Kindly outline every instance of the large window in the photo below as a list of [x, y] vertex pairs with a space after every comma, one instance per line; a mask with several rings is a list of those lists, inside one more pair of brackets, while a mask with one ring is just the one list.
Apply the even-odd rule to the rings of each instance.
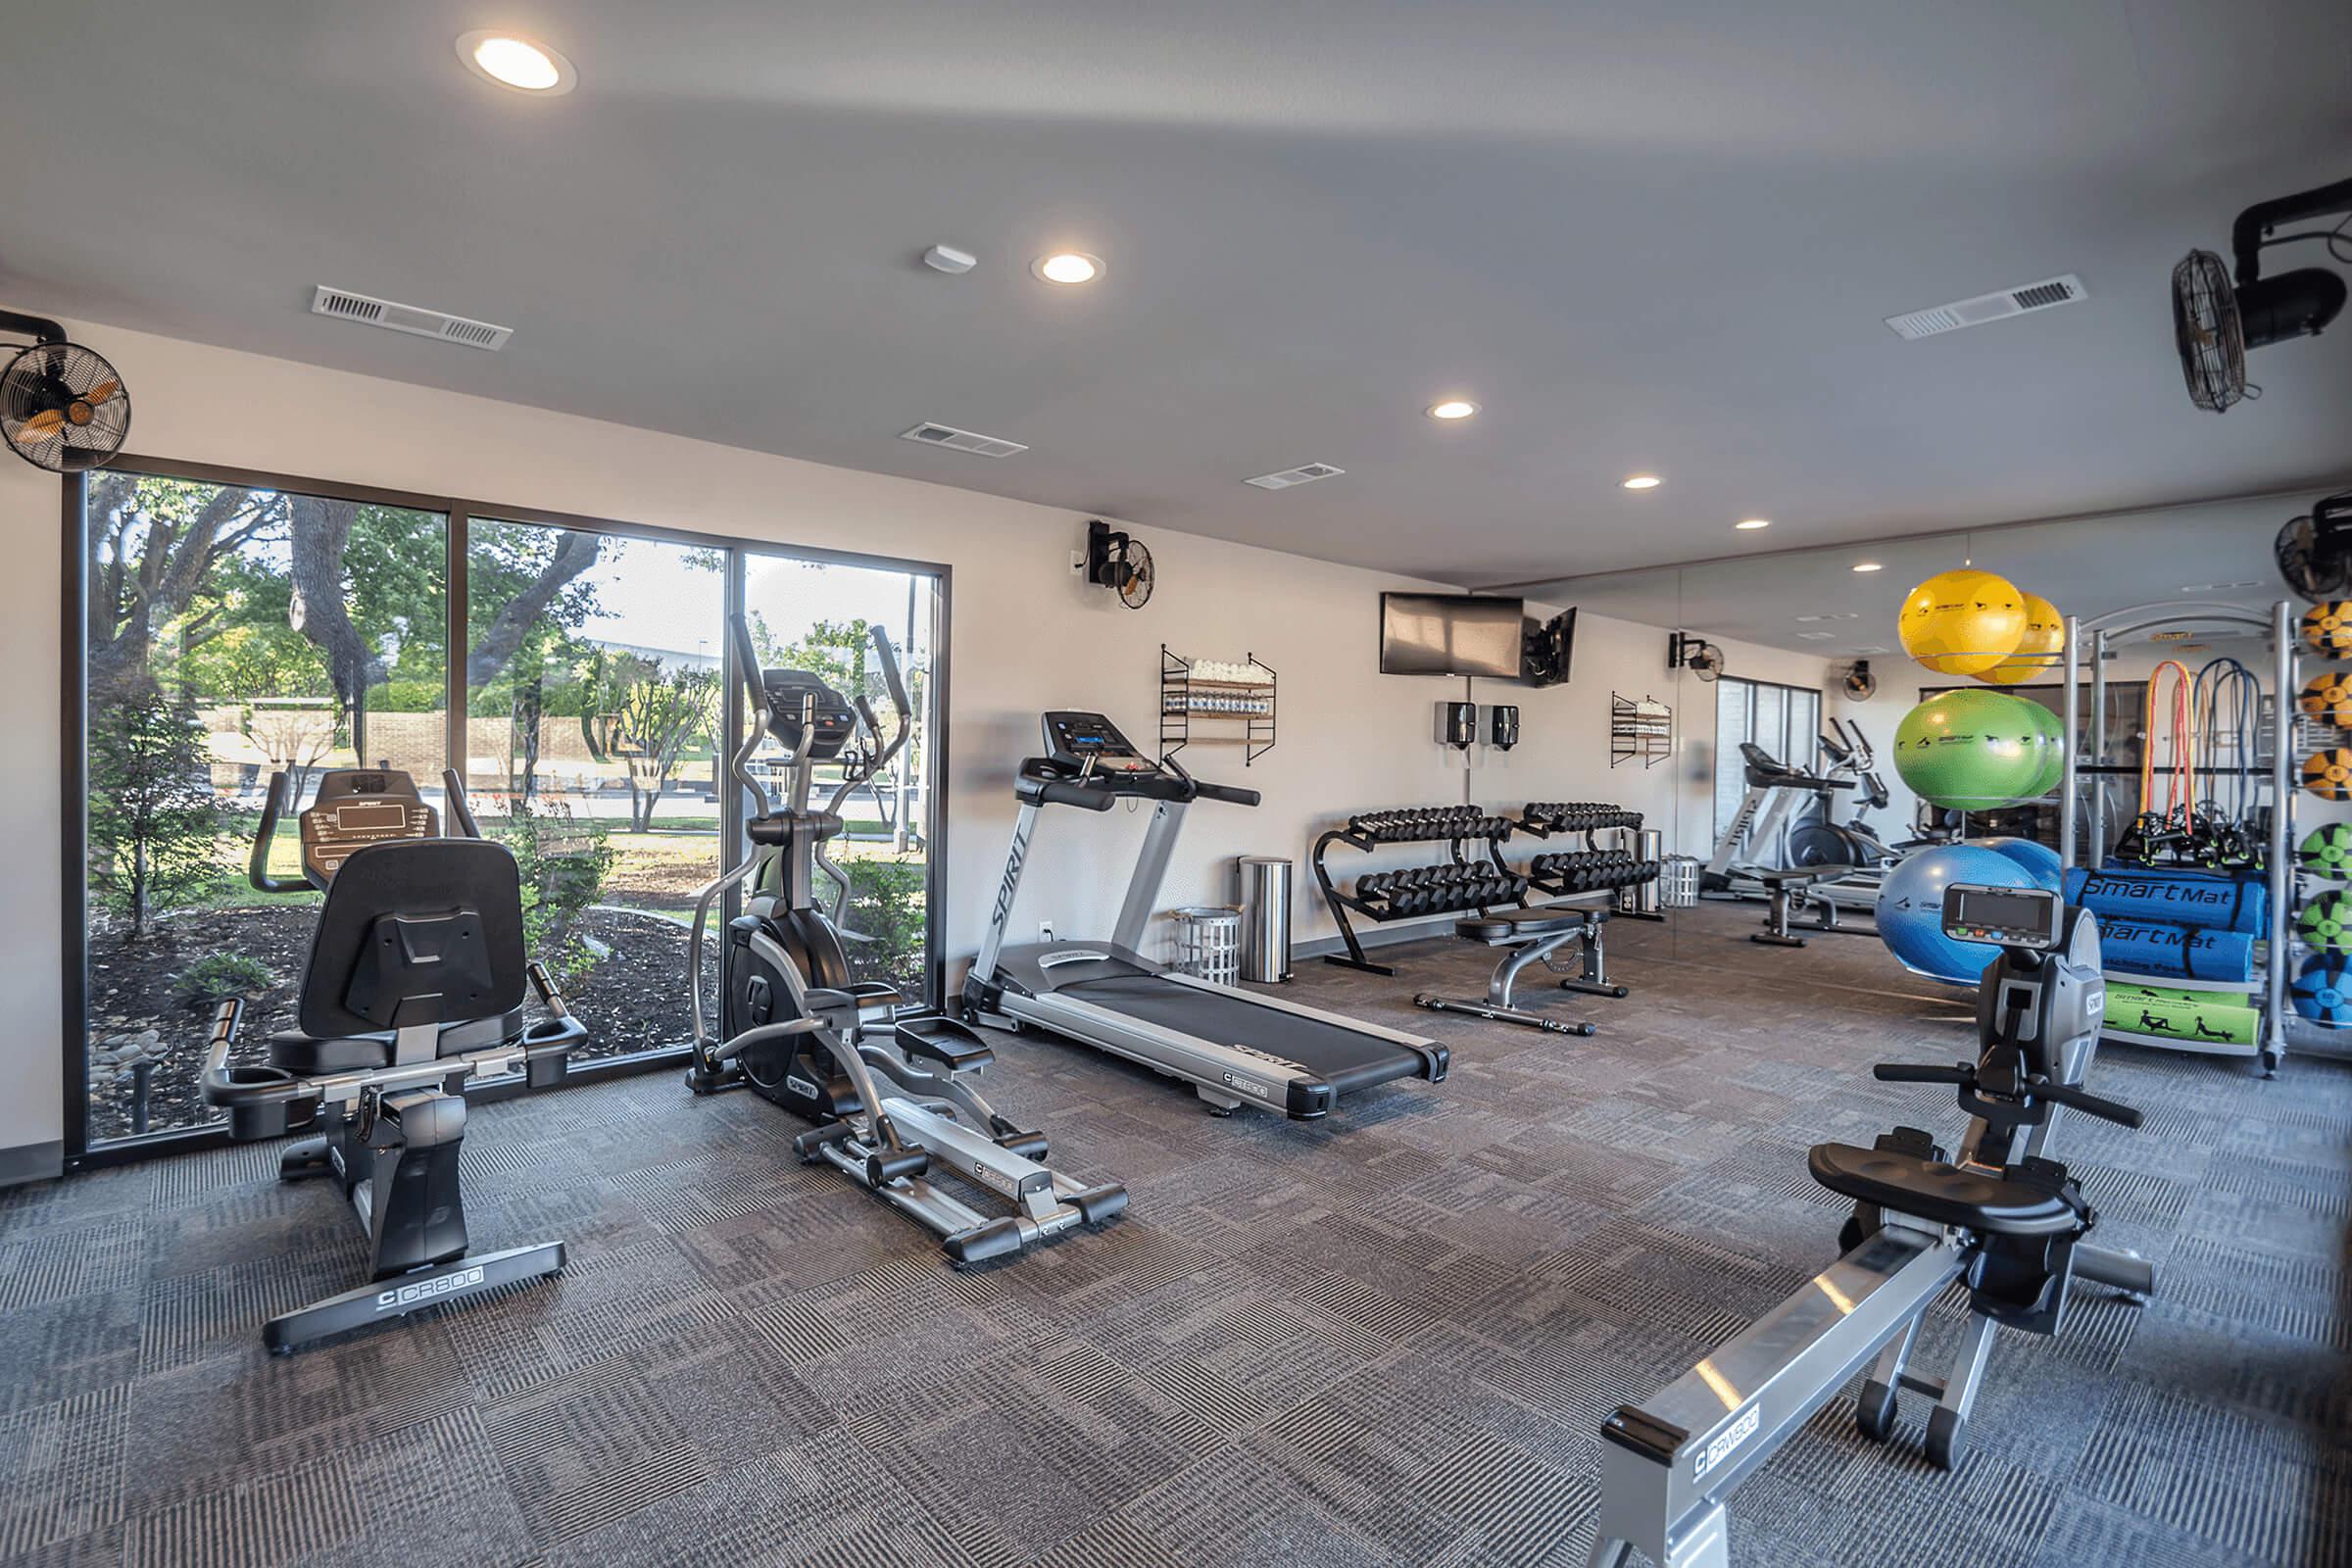
[[[882, 775], [847, 794], [832, 858], [848, 886], [840, 907], [858, 977], [892, 979], [914, 1004], [941, 1004], [933, 788], [945, 753], [937, 711], [947, 581], [939, 568], [830, 559], [410, 497], [131, 463], [79, 480], [85, 632], [78, 649], [86, 697], [68, 771], [78, 768], [83, 870], [65, 892], [85, 935], [68, 985], [83, 1025], [69, 1042], [68, 1156], [128, 1141], [174, 1142], [217, 1121], [197, 1093], [209, 1014], [221, 998], [245, 998], [247, 1050], [289, 1026], [320, 894], [258, 891], [248, 873], [272, 779], [282, 780], [286, 815], [260, 855], [268, 877], [300, 883], [296, 814], [326, 768], [359, 765], [406, 770], [439, 808], [444, 767], [461, 773], [484, 832], [514, 849], [524, 877], [527, 934], [592, 1036], [574, 1062], [679, 1052], [691, 1036], [685, 988], [688, 925], [697, 890], [747, 852], [740, 793], [723, 774], [727, 744], [745, 719], [726, 655], [728, 606], [747, 607], [762, 660], [815, 669], [891, 714], [864, 630], [882, 624], [902, 658], [913, 706], [908, 742]], [[817, 806], [843, 784], [839, 769], [819, 770]]]
[[936, 739], [938, 580], [919, 573], [818, 563], [754, 554], [746, 559], [744, 603], [761, 662], [811, 669], [849, 697], [864, 696], [891, 737], [898, 727], [868, 628], [881, 627], [901, 663], [910, 707], [906, 741], [878, 776], [849, 788], [839, 766], [819, 769], [811, 800], [820, 807], [838, 799], [845, 832], [826, 849], [839, 877], [818, 876], [818, 901], [839, 906], [854, 978], [891, 982], [908, 997], [924, 996], [936, 956], [932, 945], [930, 808]]
[[468, 629], [465, 778], [483, 827], [516, 851], [527, 886], [526, 937], [591, 1033], [578, 1060], [672, 1048], [687, 1036], [685, 985], [688, 924], [696, 891], [720, 871], [718, 758], [727, 559], [723, 550], [475, 518], [467, 536]]
[[[248, 997], [247, 1037], [293, 1025], [293, 986], [305, 958], [318, 895], [261, 895], [245, 877], [270, 777], [282, 774], [297, 799], [321, 768], [380, 762], [438, 778], [447, 680], [446, 517], [430, 512], [260, 488], [101, 471], [86, 480], [86, 1070], [89, 1140], [186, 1128], [212, 1118], [197, 1093], [206, 1012], [221, 997]], [[268, 846], [268, 863], [278, 876], [299, 877], [297, 844], [289, 831]]]
[[1822, 696], [1817, 690], [1727, 677], [1715, 682], [1717, 744], [1714, 764], [1714, 831], [1718, 840], [1738, 811], [1746, 790], [1744, 759], [1740, 748], [1744, 743], [1755, 744], [1783, 764], [1810, 772], [1816, 765], [1818, 739], [1822, 726]]

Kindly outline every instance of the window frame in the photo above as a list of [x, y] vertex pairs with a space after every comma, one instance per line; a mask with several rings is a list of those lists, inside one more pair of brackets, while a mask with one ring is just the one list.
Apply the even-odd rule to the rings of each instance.
[[[274, 490], [438, 514], [446, 517], [444, 602], [450, 652], [444, 698], [443, 761], [464, 757], [466, 714], [467, 561], [472, 521], [511, 522], [724, 552], [724, 601], [728, 614], [743, 610], [746, 557], [755, 555], [931, 577], [938, 593], [931, 677], [930, 787], [924, 801], [926, 858], [926, 995], [917, 1010], [938, 1011], [947, 1005], [946, 893], [950, 825], [946, 807], [952, 770], [951, 704], [954, 567], [944, 563], [760, 539], [233, 466], [125, 454], [107, 466], [114, 471], [225, 486]], [[229, 1144], [225, 1127], [210, 1125], [137, 1135], [91, 1148], [88, 1137], [89, 969], [87, 702], [88, 615], [86, 483], [78, 472], [61, 479], [61, 989], [64, 1168], [70, 1172]], [[672, 1066], [685, 1059], [692, 1047], [684, 1044], [582, 1064], [566, 1075], [566, 1085], [591, 1083]], [[745, 849], [742, 791], [722, 791], [719, 868], [731, 869]], [[725, 702], [720, 743], [729, 757], [742, 743], [742, 703]], [[740, 682], [731, 639], [722, 638], [722, 680], [731, 694]], [[483, 1086], [468, 1097], [489, 1103], [526, 1091], [518, 1084]]]

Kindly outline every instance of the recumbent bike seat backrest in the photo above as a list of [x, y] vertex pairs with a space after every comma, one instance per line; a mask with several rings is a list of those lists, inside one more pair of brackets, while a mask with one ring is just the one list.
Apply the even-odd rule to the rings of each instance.
[[306, 961], [297, 1017], [303, 1034], [319, 1038], [372, 1035], [395, 1030], [506, 1017], [522, 1007], [527, 981], [518, 870], [507, 847], [479, 839], [427, 839], [369, 844], [345, 859], [328, 887]]

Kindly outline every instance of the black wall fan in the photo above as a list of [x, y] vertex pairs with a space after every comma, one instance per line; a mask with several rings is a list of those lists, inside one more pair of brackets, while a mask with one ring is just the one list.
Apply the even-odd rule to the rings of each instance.
[[2275, 232], [2279, 225], [2352, 211], [2352, 179], [2252, 206], [2238, 215], [2230, 231], [2234, 277], [2215, 252], [2194, 249], [2173, 270], [2172, 297], [2177, 348], [2188, 393], [2197, 408], [2219, 413], [2261, 391], [2246, 380], [2245, 354], [2293, 337], [2316, 335], [2332, 322], [2347, 301], [2345, 279], [2324, 269], [2297, 269], [2265, 279], [2261, 274], [2262, 252], [2270, 247], [2307, 240], [2323, 240], [2335, 261], [2352, 264], [2352, 241], [2345, 223], [2281, 235]]
[[1086, 577], [1089, 582], [1112, 589], [1126, 608], [1141, 609], [1150, 601], [1155, 580], [1154, 564], [1150, 550], [1125, 532], [1111, 529], [1107, 523], [1099, 520], [1089, 521], [1086, 560]]
[[2326, 497], [2314, 505], [2308, 514], [2296, 516], [2283, 525], [2275, 543], [2275, 559], [2283, 579], [2300, 595], [2316, 603], [2345, 597], [2352, 588], [2352, 490]]
[[0, 368], [0, 442], [36, 467], [61, 474], [102, 467], [122, 450], [129, 426], [130, 403], [118, 372], [101, 355], [66, 340], [64, 328], [53, 320], [0, 311], [0, 331], [32, 337], [33, 345], [15, 351]]
[[1669, 657], [1669, 670], [1688, 669], [1702, 682], [1714, 682], [1723, 672], [1726, 663], [1721, 649], [1699, 637], [1678, 631], [1670, 634]]
[[1878, 680], [1867, 659], [1857, 659], [1842, 677], [1841, 689], [1851, 701], [1866, 702], [1877, 694]]

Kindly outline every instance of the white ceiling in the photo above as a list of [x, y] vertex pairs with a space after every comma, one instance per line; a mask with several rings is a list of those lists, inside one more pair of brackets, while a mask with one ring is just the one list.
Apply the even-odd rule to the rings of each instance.
[[[1839, 659], [1899, 655], [1895, 630], [1901, 603], [1915, 585], [1934, 573], [1970, 564], [1995, 572], [2084, 620], [2137, 606], [2220, 606], [2260, 612], [2289, 595], [2273, 563], [2273, 542], [2281, 525], [2316, 498], [2301, 494], [1736, 559], [1528, 585], [1523, 591], [1531, 598], [1642, 623]], [[2198, 621], [2184, 607], [2180, 620], [2156, 629], [2188, 628], [2200, 642], [2223, 643], [2243, 636], [2225, 621]], [[1856, 573], [1860, 563], [1877, 563], [1881, 571]]]
[[[1498, 0], [1475, 5], [1381, 0], [805, 4], [762, 1], [85, 0], [29, 13], [0, 58], [0, 304], [152, 330], [1464, 583], [1495, 583], [1721, 554], [1737, 517], [1771, 515], [1773, 544], [1808, 544], [2315, 484], [2343, 470], [2352, 348], [2339, 337], [2268, 349], [2252, 365], [2268, 395], [2218, 419], [2189, 408], [2174, 366], [2164, 282], [2190, 245], [2221, 247], [2239, 207], [2352, 172], [2352, 7], [2335, 0], [2002, 0], [1927, 8], [1865, 0]], [[513, 346], [494, 357], [308, 316], [320, 281], [514, 326]], [[1882, 317], [2070, 270], [2089, 284], [2089, 302], [1912, 344]], [[496, 90], [459, 67], [456, 35], [490, 24], [544, 37], [577, 62], [578, 91], [544, 101]], [[927, 419], [1030, 444], [994, 463], [895, 440]], [[1066, 246], [1106, 258], [1099, 285], [1054, 291], [1028, 276], [1031, 256]], [[1239, 481], [1314, 460], [1347, 476], [1277, 494]], [[980, 270], [950, 279], [914, 261], [935, 240], [978, 252]], [[1419, 410], [1457, 392], [1487, 406], [1463, 427], [1436, 426]], [[1614, 486], [1638, 468], [1669, 479], [1646, 497]]]

